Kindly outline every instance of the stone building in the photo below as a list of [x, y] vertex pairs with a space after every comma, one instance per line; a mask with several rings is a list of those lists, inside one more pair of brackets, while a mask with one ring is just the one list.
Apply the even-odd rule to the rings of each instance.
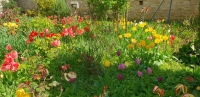
[[[130, 4], [130, 9], [128, 12], [128, 18], [131, 19], [141, 19], [143, 15], [143, 14], [141, 11], [142, 8], [144, 7], [148, 7], [148, 11], [145, 16], [145, 19], [168, 19], [169, 17], [169, 12], [171, 0], [129, 0]], [[172, 0], [170, 15], [170, 19], [173, 20], [180, 20], [187, 19], [191, 17], [192, 18], [198, 15], [199, 13], [198, 9], [200, 0]], [[78, 1], [79, 3], [80, 8], [78, 9], [77, 10], [79, 14], [89, 13], [88, 12], [88, 6], [86, 0], [67, 0], [67, 1], [70, 6], [70, 2], [74, 1]], [[158, 9], [159, 5], [161, 7]]]

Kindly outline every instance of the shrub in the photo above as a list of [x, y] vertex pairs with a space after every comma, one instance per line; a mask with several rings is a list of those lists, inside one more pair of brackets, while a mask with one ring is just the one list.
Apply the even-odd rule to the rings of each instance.
[[[87, 2], [90, 8], [90, 12], [95, 14], [91, 15], [93, 18], [98, 19], [106, 19], [110, 16], [108, 15], [114, 14], [111, 16], [118, 16], [116, 15], [124, 13], [127, 9], [127, 7], [128, 1], [126, 0], [103, 0], [99, 1], [95, 0], [87, 0]], [[118, 17], [114, 17], [112, 18], [116, 18]]]
[[69, 15], [70, 12], [68, 11], [70, 11], [68, 7], [66, 5], [66, 1], [64, 0], [39, 0], [37, 1], [38, 13], [44, 16], [57, 15], [58, 17], [62, 17], [68, 15]]
[[16, 18], [20, 12], [20, 8], [18, 7], [16, 2], [12, 0], [9, 0], [9, 2], [7, 1], [1, 1], [3, 7], [3, 11], [1, 15], [0, 16], [4, 21], [10, 22], [15, 19], [16, 19]]

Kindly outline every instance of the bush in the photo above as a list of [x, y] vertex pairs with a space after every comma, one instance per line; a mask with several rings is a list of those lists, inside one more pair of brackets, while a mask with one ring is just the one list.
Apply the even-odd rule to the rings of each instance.
[[0, 18], [4, 21], [10, 22], [16, 19], [16, 18], [19, 14], [20, 12], [20, 8], [18, 7], [16, 2], [12, 0], [9, 0], [9, 2], [5, 1], [1, 1], [3, 7], [3, 11], [1, 15], [0, 14]]
[[37, 3], [38, 10], [37, 10], [39, 14], [43, 15], [44, 16], [57, 15], [58, 17], [62, 17], [68, 15], [69, 15], [70, 11], [68, 7], [66, 5], [66, 1], [64, 0], [38, 0]]
[[126, 0], [101, 0], [102, 1], [94, 0], [87, 0], [87, 2], [90, 8], [90, 13], [94, 13], [95, 14], [91, 15], [93, 18], [98, 19], [106, 19], [110, 16], [109, 15], [113, 14], [111, 15], [115, 17], [112, 18], [117, 18], [119, 14], [123, 14], [127, 9], [128, 1]]

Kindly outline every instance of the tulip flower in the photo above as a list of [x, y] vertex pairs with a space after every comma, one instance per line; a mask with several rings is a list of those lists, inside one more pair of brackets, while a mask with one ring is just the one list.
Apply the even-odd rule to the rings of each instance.
[[69, 82], [72, 83], [73, 83], [75, 79], [74, 78], [70, 78]]
[[149, 66], [147, 69], [148, 74], [152, 74], [152, 70]]
[[108, 60], [107, 59], [104, 63], [105, 68], [106, 67], [110, 67], [110, 61]]
[[116, 54], [119, 56], [121, 55], [121, 52], [118, 50]]
[[141, 62], [139, 58], [136, 59], [136, 64], [138, 64], [138, 66]]
[[55, 40], [50, 43], [55, 47], [58, 47], [60, 44], [60, 40]]
[[140, 77], [144, 74], [142, 72], [138, 70], [137, 75], [138, 73], [138, 77]]
[[162, 81], [162, 77], [159, 77], [157, 78], [160, 83]]
[[122, 80], [123, 78], [122, 74], [118, 74], [118, 80]]
[[118, 67], [119, 70], [123, 70], [127, 67], [126, 66], [125, 64], [122, 64], [118, 65]]
[[9, 44], [6, 46], [6, 50], [12, 50], [12, 48], [10, 44]]

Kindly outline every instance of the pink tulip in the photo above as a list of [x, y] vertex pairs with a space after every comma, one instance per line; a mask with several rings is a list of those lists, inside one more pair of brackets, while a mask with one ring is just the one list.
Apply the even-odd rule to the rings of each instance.
[[50, 43], [55, 47], [58, 47], [60, 44], [60, 40], [55, 40]]
[[126, 66], [125, 64], [122, 64], [118, 65], [118, 67], [119, 70], [123, 70], [127, 67]]
[[137, 75], [138, 73], [138, 77], [140, 77], [144, 74], [142, 72], [138, 70]]
[[118, 80], [122, 80], [123, 78], [122, 74], [118, 74]]
[[119, 56], [121, 55], [120, 51], [118, 50], [116, 54]]
[[11, 51], [10, 53], [6, 54], [6, 58], [11, 57], [9, 58], [17, 59], [18, 57], [18, 52], [16, 51]]
[[148, 74], [152, 74], [152, 69], [149, 67], [147, 68]]
[[46, 27], [44, 30], [44, 33], [48, 33], [49, 31]]
[[69, 82], [72, 83], [73, 83], [75, 79], [74, 78], [70, 78]]
[[138, 64], [138, 66], [141, 62], [139, 58], [136, 59], [136, 64]]
[[162, 82], [162, 77], [158, 77], [157, 80], [160, 82]]

